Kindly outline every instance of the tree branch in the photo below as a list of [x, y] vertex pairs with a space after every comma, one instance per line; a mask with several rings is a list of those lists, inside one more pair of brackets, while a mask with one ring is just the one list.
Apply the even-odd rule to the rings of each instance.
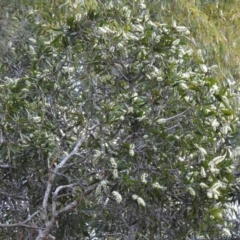
[[86, 130], [84, 134], [81, 138], [76, 144], [72, 151], [65, 157], [63, 158], [59, 164], [57, 164], [53, 170], [49, 172], [49, 176], [43, 200], [42, 207], [43, 219], [45, 223], [46, 228], [42, 231], [39, 232], [37, 239], [39, 240], [49, 235], [51, 229], [55, 223], [56, 219], [59, 215], [72, 209], [77, 206], [78, 202], [76, 201], [73, 202], [67, 205], [60, 210], [56, 212], [56, 202], [57, 196], [60, 190], [66, 188], [76, 186], [76, 182], [75, 184], [66, 185], [57, 187], [53, 195], [51, 219], [49, 222], [47, 210], [48, 202], [48, 201], [53, 184], [56, 176], [72, 157], [76, 155], [79, 155], [78, 150], [80, 148], [91, 132], [99, 126], [99, 124], [97, 124], [92, 127], [87, 129]]
[[77, 201], [73, 201], [73, 202], [67, 205], [61, 209], [57, 212], [57, 216], [58, 216], [75, 208], [78, 204], [78, 202]]
[[39, 213], [39, 211], [37, 211], [31, 215], [23, 222], [16, 223], [14, 224], [0, 224], [0, 227], [8, 228], [13, 227], [23, 227], [35, 229], [43, 229], [35, 226], [27, 225], [26, 223], [32, 220], [33, 217]]
[[56, 188], [56, 190], [51, 194], [53, 194], [52, 203], [52, 214], [55, 215], [57, 214], [56, 209], [56, 204], [57, 206], [56, 202], [59, 191], [63, 190], [61, 189], [76, 187], [74, 186], [78, 186], [81, 184], [77, 183], [73, 183], [75, 184], [63, 185]]
[[97, 124], [92, 127], [86, 130], [85, 134], [82, 137], [77, 143], [71, 152], [64, 158], [62, 160], [55, 168], [52, 172], [49, 173], [49, 178], [47, 183], [47, 187], [45, 192], [43, 200], [42, 207], [45, 223], [46, 226], [48, 224], [48, 220], [47, 209], [48, 201], [50, 194], [52, 186], [56, 176], [59, 172], [64, 166], [73, 156], [78, 154], [78, 150], [79, 148], [83, 143], [89, 135], [99, 124]]

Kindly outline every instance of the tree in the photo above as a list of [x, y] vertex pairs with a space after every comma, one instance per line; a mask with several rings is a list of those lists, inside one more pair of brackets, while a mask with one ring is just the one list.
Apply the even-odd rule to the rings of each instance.
[[192, 50], [186, 46], [188, 29], [173, 22], [167, 25], [156, 21], [144, 1], [104, 1], [70, 2], [58, 6], [59, 12], [48, 14], [51, 10], [36, 8], [24, 8], [19, 17], [13, 19], [11, 40], [2, 58], [0, 99], [1, 97], [1, 169], [3, 173], [1, 181], [1, 235], [10, 239], [56, 239], [94, 239], [184, 239], [188, 236], [194, 238], [200, 235], [220, 237], [231, 234], [224, 216], [233, 180], [231, 150], [225, 140], [231, 134], [236, 117], [229, 103], [230, 95], [228, 89], [220, 85], [211, 73], [212, 68], [192, 55]]

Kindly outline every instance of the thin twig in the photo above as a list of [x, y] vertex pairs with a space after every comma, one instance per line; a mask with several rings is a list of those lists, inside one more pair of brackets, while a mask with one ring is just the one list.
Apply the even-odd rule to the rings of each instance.
[[0, 227], [8, 228], [13, 227], [23, 227], [35, 229], [43, 229], [35, 226], [27, 225], [26, 223], [32, 220], [33, 217], [39, 213], [39, 211], [36, 211], [36, 212], [29, 216], [25, 221], [12, 224], [0, 224]]

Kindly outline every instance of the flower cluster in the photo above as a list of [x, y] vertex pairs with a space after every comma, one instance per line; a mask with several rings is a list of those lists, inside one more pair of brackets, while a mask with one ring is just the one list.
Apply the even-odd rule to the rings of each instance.
[[147, 183], [146, 176], [147, 178], [147, 174], [145, 173], [144, 172], [141, 176], [141, 182], [145, 184]]
[[118, 177], [118, 173], [117, 164], [114, 158], [110, 158], [110, 161], [113, 168], [112, 172], [113, 174], [113, 179], [117, 179]]
[[224, 183], [219, 181], [215, 183], [215, 185], [214, 183], [212, 187], [207, 190], [207, 194], [208, 198], [211, 198], [218, 199], [221, 194], [218, 189], [220, 188], [224, 188], [226, 187]]
[[102, 190], [105, 191], [107, 191], [108, 187], [107, 184], [110, 183], [106, 180], [102, 180], [98, 185], [95, 191], [96, 195], [100, 194]]
[[117, 203], [121, 203], [122, 199], [122, 198], [121, 194], [116, 191], [113, 191], [112, 194], [114, 197]]
[[132, 197], [132, 199], [137, 201], [138, 205], [142, 206], [143, 207], [147, 206], [146, 205], [145, 201], [140, 197], [138, 195], [134, 194]]
[[167, 188], [168, 187], [161, 186], [158, 182], [154, 182], [152, 185], [153, 188], [162, 190], [166, 190]]

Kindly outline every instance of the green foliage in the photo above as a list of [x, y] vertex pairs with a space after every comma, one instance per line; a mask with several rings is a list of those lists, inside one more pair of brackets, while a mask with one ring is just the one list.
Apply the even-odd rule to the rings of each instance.
[[[52, 232], [58, 239], [85, 238], [92, 236], [102, 239], [112, 236], [116, 239], [183, 239], [202, 235], [221, 238], [228, 231], [224, 215], [231, 185], [234, 180], [232, 172], [232, 154], [225, 140], [231, 133], [236, 119], [235, 113], [230, 104], [231, 95], [228, 89], [218, 83], [218, 79], [212, 74], [214, 67], [207, 66], [201, 54], [190, 49], [186, 44], [189, 38], [189, 30], [183, 26], [178, 26], [176, 22], [166, 24], [159, 20], [144, 1], [89, 1], [85, 2], [77, 1], [60, 4], [54, 14], [48, 13], [56, 3], [45, 5], [40, 1], [15, 19], [14, 32], [15, 36], [6, 51], [7, 55], [1, 58], [2, 64], [7, 59], [7, 64], [1, 68], [0, 108], [2, 143], [0, 147], [2, 163], [10, 165], [7, 179], [2, 178], [1, 187], [13, 195], [18, 194], [28, 199], [31, 214], [41, 207], [47, 184], [51, 180], [50, 175], [75, 146], [77, 141], [85, 134], [85, 129], [98, 124], [97, 128], [88, 136], [76, 155], [61, 170], [54, 180], [52, 192], [59, 186], [78, 184], [70, 192], [61, 190], [57, 206], [58, 210], [75, 200], [79, 203], [74, 210], [61, 216], [57, 221], [59, 228], [55, 227]], [[12, 223], [26, 220], [28, 210], [19, 208], [17, 218], [6, 210], [2, 222]], [[43, 229], [47, 227], [39, 214], [32, 219], [37, 226]], [[25, 22], [22, 41], [17, 41], [21, 33], [21, 22]], [[51, 196], [49, 206], [56, 200]], [[11, 239], [17, 238], [13, 231]], [[51, 209], [47, 214], [51, 219]]]

